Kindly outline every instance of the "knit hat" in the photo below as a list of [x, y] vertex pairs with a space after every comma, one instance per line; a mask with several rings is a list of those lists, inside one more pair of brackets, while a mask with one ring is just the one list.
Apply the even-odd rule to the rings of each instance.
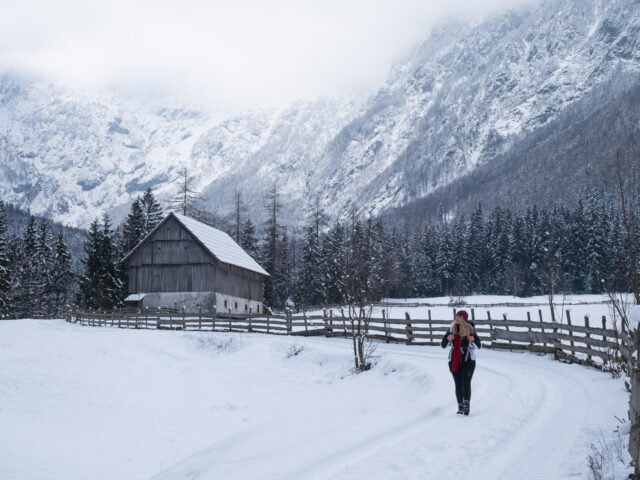
[[461, 316], [466, 322], [468, 319], [468, 314], [465, 310], [461, 310], [456, 312], [456, 316]]

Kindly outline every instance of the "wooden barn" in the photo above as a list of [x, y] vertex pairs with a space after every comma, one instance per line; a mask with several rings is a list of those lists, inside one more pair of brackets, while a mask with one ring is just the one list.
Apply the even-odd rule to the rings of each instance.
[[269, 274], [226, 233], [186, 216], [171, 212], [165, 219], [123, 258], [128, 264], [128, 296], [124, 301], [131, 305], [153, 308], [164, 307], [176, 307], [191, 312], [197, 312], [199, 308], [208, 312], [214, 310], [220, 313], [255, 313], [263, 311], [263, 293], [264, 279]]

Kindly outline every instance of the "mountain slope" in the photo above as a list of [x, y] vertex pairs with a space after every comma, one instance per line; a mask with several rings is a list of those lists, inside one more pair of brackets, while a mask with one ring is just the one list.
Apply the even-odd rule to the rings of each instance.
[[[322, 99], [312, 102], [298, 102], [280, 110], [252, 112], [219, 122], [206, 113], [172, 102], [173, 106], [141, 105], [113, 94], [81, 92], [40, 84], [26, 84], [4, 77], [0, 83], [0, 192], [7, 200], [76, 225], [85, 225], [98, 213], [121, 206], [119, 212], [148, 185], [157, 188], [161, 198], [167, 198], [176, 190], [172, 184], [182, 163], [190, 167], [208, 207], [222, 213], [229, 210], [235, 193], [241, 192], [254, 220], [263, 215], [264, 193], [277, 183], [289, 220], [299, 219], [311, 194], [319, 193], [332, 216], [343, 214], [352, 204], [374, 214], [423, 198], [501, 157], [561, 117], [568, 123], [577, 103], [583, 119], [594, 113], [636, 82], [640, 73], [640, 3], [636, 0], [547, 0], [517, 11], [510, 11], [474, 24], [455, 22], [441, 26], [403, 62], [393, 68], [384, 87], [367, 99]], [[502, 168], [516, 168], [519, 158], [514, 155]]]

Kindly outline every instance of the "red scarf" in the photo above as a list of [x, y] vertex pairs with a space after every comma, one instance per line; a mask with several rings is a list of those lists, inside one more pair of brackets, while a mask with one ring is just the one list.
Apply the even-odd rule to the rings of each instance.
[[[460, 360], [461, 354], [461, 336], [456, 333], [454, 337], [454, 342], [452, 362], [451, 368], [452, 372], [456, 372], [458, 368]], [[460, 331], [460, 328], [457, 324], [453, 329], [458, 332]]]

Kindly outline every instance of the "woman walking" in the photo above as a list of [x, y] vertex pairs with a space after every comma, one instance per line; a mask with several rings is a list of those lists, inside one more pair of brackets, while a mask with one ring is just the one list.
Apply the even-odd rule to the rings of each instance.
[[473, 322], [468, 321], [468, 315], [466, 311], [462, 310], [456, 313], [455, 319], [443, 337], [441, 343], [442, 348], [451, 347], [449, 354], [449, 368], [454, 378], [456, 398], [458, 403], [458, 409], [457, 414], [469, 415], [470, 409], [471, 387], [471, 380], [475, 369], [476, 361], [476, 357], [475, 350], [481, 348], [481, 343], [475, 329]]

